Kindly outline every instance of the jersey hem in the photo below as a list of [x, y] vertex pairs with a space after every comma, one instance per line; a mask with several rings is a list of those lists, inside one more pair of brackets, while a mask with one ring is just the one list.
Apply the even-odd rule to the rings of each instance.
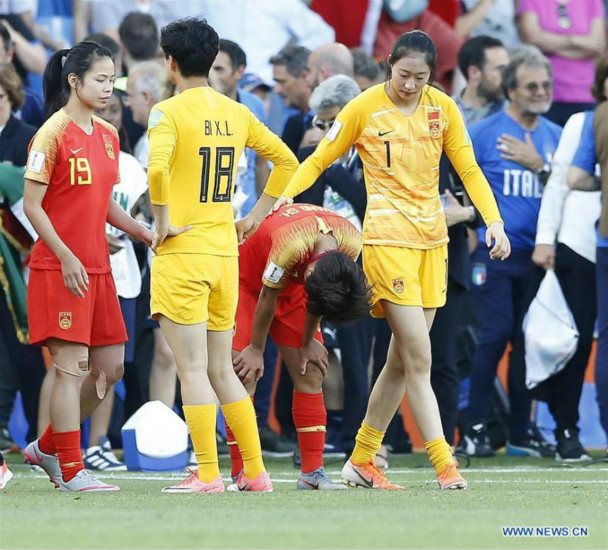
[[444, 239], [430, 243], [424, 243], [404, 241], [398, 241], [378, 239], [363, 239], [363, 245], [384, 246], [389, 246], [401, 248], [407, 248], [423, 250], [429, 250], [441, 247], [449, 242], [447, 235]]

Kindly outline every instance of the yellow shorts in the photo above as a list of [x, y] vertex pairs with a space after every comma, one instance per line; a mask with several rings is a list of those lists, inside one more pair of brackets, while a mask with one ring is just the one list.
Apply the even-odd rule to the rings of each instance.
[[201, 254], [177, 254], [158, 255], [153, 258], [151, 272], [151, 315], [155, 320], [160, 313], [178, 324], [192, 325], [208, 321], [208, 329], [216, 331], [225, 331], [233, 328], [238, 300], [238, 256], [230, 257]]
[[386, 317], [381, 301], [382, 299], [398, 305], [414, 306], [426, 308], [437, 308], [445, 305], [447, 286], [447, 244], [440, 247], [425, 250], [390, 246], [364, 245], [362, 255], [364, 272], [372, 288], [372, 317]]

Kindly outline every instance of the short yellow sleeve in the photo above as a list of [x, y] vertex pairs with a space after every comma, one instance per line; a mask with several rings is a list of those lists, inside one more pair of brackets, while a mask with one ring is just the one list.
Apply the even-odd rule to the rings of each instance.
[[461, 114], [454, 100], [446, 96], [444, 107], [448, 121], [447, 125], [444, 131], [444, 141], [443, 148], [462, 181], [473, 203], [482, 216], [486, 226], [497, 221], [502, 223], [502, 221], [495, 198], [492, 192], [491, 187], [476, 161], [471, 139]]
[[170, 114], [155, 105], [150, 113], [148, 124], [149, 149], [148, 170], [149, 189], [151, 202], [156, 205], [164, 205], [168, 203], [170, 186], [169, 169], [170, 163], [177, 141], [177, 130]]
[[60, 111], [47, 121], [38, 131], [31, 140], [29, 147], [24, 178], [48, 185], [50, 181], [57, 162], [61, 140], [69, 122], [69, 118]]
[[319, 177], [335, 160], [343, 155], [358, 139], [362, 130], [360, 103], [355, 100], [347, 104], [338, 115], [327, 135], [321, 141], [314, 152], [301, 164], [283, 193], [287, 197], [292, 198], [312, 186]]

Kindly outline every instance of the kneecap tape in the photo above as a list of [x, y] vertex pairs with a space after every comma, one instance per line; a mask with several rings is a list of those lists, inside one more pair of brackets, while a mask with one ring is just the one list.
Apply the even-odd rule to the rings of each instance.
[[108, 382], [111, 388], [116, 382], [120, 381], [124, 373], [124, 363], [120, 363], [112, 366], [99, 367], [95, 365], [91, 365], [91, 371], [96, 380], [95, 384], [98, 398], [102, 399], [104, 398], [108, 387]]
[[89, 362], [87, 358], [84, 358], [75, 360], [71, 361], [68, 361], [65, 366], [61, 366], [56, 363], [53, 363], [54, 368], [64, 373], [72, 376], [81, 377], [88, 375], [90, 368]]

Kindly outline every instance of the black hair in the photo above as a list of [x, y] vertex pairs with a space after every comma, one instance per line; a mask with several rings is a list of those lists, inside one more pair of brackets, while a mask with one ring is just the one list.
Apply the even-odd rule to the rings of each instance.
[[604, 56], [597, 61], [594, 82], [591, 91], [594, 97], [598, 103], [608, 100], [604, 92], [604, 86], [605, 82], [608, 77], [608, 56]]
[[184, 18], [172, 22], [162, 28], [160, 45], [167, 59], [170, 55], [176, 62], [182, 76], [187, 77], [199, 76], [207, 77], [219, 50], [219, 38], [217, 32], [204, 19], [190, 18]]
[[124, 17], [119, 26], [118, 30], [120, 38], [124, 45], [126, 50], [133, 59], [137, 61], [153, 60], [156, 56], [159, 44], [159, 37], [158, 30], [155, 19], [149, 14], [137, 12], [131, 12]]
[[391, 69], [394, 63], [413, 52], [418, 53], [423, 53], [425, 56], [425, 63], [430, 67], [432, 81], [437, 66], [437, 51], [434, 43], [430, 36], [424, 32], [419, 30], [403, 33], [397, 40], [394, 45], [388, 61], [387, 78], [391, 79]]
[[486, 35], [480, 35], [469, 40], [463, 44], [458, 54], [458, 67], [467, 81], [468, 79], [468, 68], [473, 65], [481, 70], [485, 62], [486, 50], [494, 48], [503, 48], [504, 46], [500, 40]]
[[350, 50], [352, 54], [354, 63], [354, 76], [362, 76], [373, 82], [378, 79], [380, 72], [380, 68], [375, 59], [362, 48], [354, 48]]
[[118, 129], [118, 133], [120, 146], [120, 150], [128, 154], [132, 155], [133, 153], [127, 133], [124, 125], [121, 125], [120, 129]]
[[361, 268], [351, 259], [341, 252], [336, 251], [324, 256], [317, 261], [314, 269], [304, 282], [307, 295], [307, 311], [313, 315], [322, 316], [329, 322], [337, 326], [343, 325], [357, 320], [368, 315], [370, 311], [371, 289]]
[[49, 116], [64, 106], [70, 94], [70, 86], [68, 80], [68, 75], [73, 73], [77, 76], [79, 81], [82, 82], [86, 73], [90, 70], [92, 65], [96, 60], [106, 57], [112, 59], [112, 52], [105, 47], [90, 41], [83, 41], [76, 44], [70, 49], [61, 49], [54, 53], [49, 60], [46, 66], [43, 79], [44, 101], [44, 106]]
[[229, 56], [232, 66], [233, 72], [237, 70], [242, 66], [246, 67], [247, 63], [246, 55], [242, 48], [236, 43], [230, 40], [224, 39], [219, 39], [219, 51], [225, 53]]
[[297, 78], [302, 77], [302, 72], [308, 70], [308, 58], [311, 52], [308, 48], [301, 46], [291, 45], [283, 48], [277, 54], [270, 58], [269, 62], [273, 65], [281, 65], [285, 66], [288, 73]]
[[95, 33], [88, 36], [83, 40], [93, 42], [105, 47], [112, 53], [112, 58], [115, 62], [117, 56], [121, 53], [121, 49], [120, 44], [111, 37], [103, 33]]
[[7, 50], [11, 49], [12, 45], [12, 41], [10, 35], [7, 28], [3, 25], [1, 19], [0, 21], [0, 38], [1, 38], [5, 48]]

